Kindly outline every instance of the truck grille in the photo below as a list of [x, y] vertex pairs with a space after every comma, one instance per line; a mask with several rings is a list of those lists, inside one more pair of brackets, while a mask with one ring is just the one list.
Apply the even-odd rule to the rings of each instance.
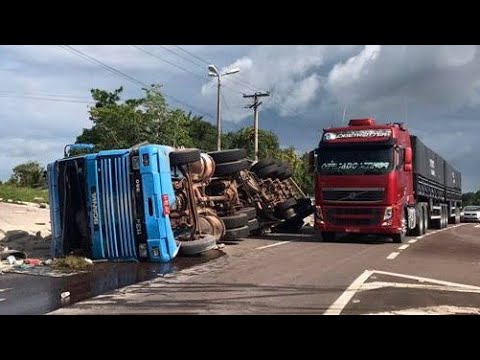
[[327, 223], [338, 226], [372, 226], [380, 224], [382, 213], [382, 208], [326, 208], [326, 219]]
[[117, 258], [127, 258], [136, 257], [136, 250], [134, 234], [132, 198], [130, 179], [129, 162], [129, 156], [108, 158], [98, 160], [99, 206], [100, 229], [106, 258], [114, 259]]
[[324, 189], [322, 193], [324, 201], [337, 202], [382, 202], [384, 199], [384, 189], [346, 189], [336, 190], [330, 189]]

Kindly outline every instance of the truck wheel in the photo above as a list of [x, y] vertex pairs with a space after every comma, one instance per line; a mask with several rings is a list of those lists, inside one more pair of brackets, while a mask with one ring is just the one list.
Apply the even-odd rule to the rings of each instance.
[[195, 255], [214, 249], [216, 245], [216, 240], [214, 236], [208, 235], [203, 235], [200, 239], [196, 240], [186, 241], [180, 241], [181, 247], [180, 245], [179, 254], [186, 255]]
[[324, 242], [334, 242], [336, 237], [336, 233], [334, 232], [321, 232], [322, 240]]
[[249, 236], [250, 230], [248, 226], [244, 226], [242, 227], [231, 229], [227, 229], [226, 233], [223, 240], [226, 241], [238, 241]]
[[401, 222], [402, 222], [402, 230], [400, 234], [392, 234], [392, 239], [393, 243], [403, 243], [406, 239], [407, 229], [408, 227], [405, 214], [405, 210], [403, 213], [403, 214]]
[[296, 219], [285, 221], [276, 226], [273, 230], [274, 232], [279, 233], [298, 233], [302, 228], [305, 222], [301, 219], [296, 218]]
[[424, 234], [427, 233], [427, 229], [428, 230], [430, 225], [429, 220], [429, 212], [427, 207], [424, 207], [423, 211], [424, 219]]
[[256, 208], [254, 207], [246, 207], [239, 210], [237, 211], [240, 213], [242, 213], [247, 214], [248, 220], [250, 220], [255, 219], [257, 215]]
[[272, 164], [274, 165], [267, 166], [257, 171], [257, 174], [259, 178], [264, 179], [271, 178], [275, 178], [279, 169], [279, 168], [276, 164]]
[[460, 224], [461, 221], [460, 210], [458, 207], [456, 207], [455, 212], [455, 224]]
[[295, 206], [297, 203], [296, 199], [294, 198], [290, 198], [285, 201], [281, 203], [276, 206], [276, 209], [278, 213], [282, 213], [286, 210], [290, 208]]
[[220, 218], [223, 222], [224, 223], [227, 230], [242, 227], [246, 225], [248, 221], [248, 215], [244, 213], [240, 213], [235, 215], [230, 216], [220, 217]]
[[278, 179], [282, 181], [287, 179], [293, 176], [293, 172], [291, 168], [287, 167], [285, 167], [280, 170], [277, 175]]
[[244, 149], [230, 149], [228, 150], [216, 151], [212, 152], [208, 152], [208, 154], [212, 157], [216, 164], [220, 164], [238, 161], [243, 159], [247, 157], [247, 151]]
[[419, 206], [416, 209], [416, 226], [413, 230], [412, 228], [411, 234], [414, 236], [422, 236], [424, 233], [424, 222], [423, 207]]
[[197, 149], [181, 149], [183, 150], [178, 150], [170, 152], [169, 156], [170, 160], [170, 165], [173, 166], [183, 165], [196, 162], [200, 160], [200, 151]]
[[243, 170], [245, 170], [249, 168], [249, 164], [247, 160], [240, 160], [242, 161], [237, 161], [225, 163], [223, 163], [216, 165], [214, 176], [218, 177], [225, 176], [230, 176], [235, 174]]
[[258, 229], [259, 228], [259, 224], [257, 219], [255, 218], [248, 221], [248, 223], [249, 231], [251, 232]]
[[269, 166], [276, 164], [275, 160], [270, 158], [266, 158], [268, 159], [263, 159], [259, 161], [251, 167], [251, 171], [258, 175], [258, 171], [263, 168]]

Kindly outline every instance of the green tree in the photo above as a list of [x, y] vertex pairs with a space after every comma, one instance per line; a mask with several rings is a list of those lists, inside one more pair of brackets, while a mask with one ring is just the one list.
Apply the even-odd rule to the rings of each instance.
[[215, 151], [217, 148], [216, 144], [217, 140], [217, 132], [216, 127], [212, 124], [203, 120], [202, 116], [192, 116], [191, 112], [186, 115], [188, 132], [192, 142], [191, 146], [198, 148], [204, 151]]
[[45, 186], [45, 183], [43, 175], [45, 170], [43, 166], [39, 163], [35, 161], [30, 161], [23, 164], [18, 165], [13, 169], [13, 173], [9, 181], [10, 183], [21, 186], [30, 187], [38, 187]]
[[[254, 157], [254, 136], [255, 138], [254, 128], [250, 126], [251, 127], [245, 127], [235, 132], [230, 132], [224, 135], [222, 138], [223, 147], [227, 149], [232, 148], [245, 148], [249, 157], [253, 159]], [[275, 157], [280, 148], [277, 135], [270, 131], [259, 129], [258, 135], [259, 141], [259, 158]]]

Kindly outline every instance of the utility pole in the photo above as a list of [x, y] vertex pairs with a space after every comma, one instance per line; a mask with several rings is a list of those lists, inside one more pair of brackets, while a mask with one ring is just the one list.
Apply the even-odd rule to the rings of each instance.
[[254, 161], [257, 162], [258, 160], [258, 110], [259, 106], [263, 103], [258, 101], [258, 98], [270, 96], [269, 92], [260, 93], [262, 92], [256, 92], [256, 93], [249, 95], [243, 94], [244, 99], [245, 98], [253, 98], [254, 100], [253, 104], [249, 106], [246, 107], [249, 108], [253, 108], [254, 110], [254, 132], [255, 136], [254, 145]]

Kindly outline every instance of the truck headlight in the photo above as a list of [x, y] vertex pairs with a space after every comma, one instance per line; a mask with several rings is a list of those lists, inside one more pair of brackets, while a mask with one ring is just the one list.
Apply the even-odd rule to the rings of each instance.
[[392, 224], [393, 212], [393, 208], [391, 207], [387, 207], [385, 210], [384, 216], [382, 224], [382, 226], [388, 226]]
[[393, 208], [391, 207], [387, 207], [385, 210], [383, 221], [384, 219], [384, 221], [392, 219], [393, 213]]

